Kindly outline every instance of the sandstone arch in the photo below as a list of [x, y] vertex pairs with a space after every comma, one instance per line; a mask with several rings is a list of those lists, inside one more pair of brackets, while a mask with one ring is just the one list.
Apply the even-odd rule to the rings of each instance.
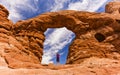
[[[117, 24], [118, 24], [114, 18], [109, 14], [102, 14], [86, 12], [72, 11], [59, 11], [61, 12], [57, 12], [47, 13], [43, 14], [35, 18], [31, 19], [30, 19], [26, 21], [17, 22], [14, 28], [15, 32], [14, 34], [16, 34], [16, 32], [18, 32], [16, 36], [17, 37], [23, 35], [30, 36], [30, 34], [33, 38], [38, 31], [39, 31], [39, 35], [42, 35], [37, 37], [40, 37], [38, 38], [44, 37], [43, 32], [48, 28], [56, 28], [65, 27], [70, 30], [74, 32], [76, 35], [76, 37], [74, 41], [70, 47], [68, 58], [68, 59], [67, 63], [71, 64], [76, 63], [81, 63], [84, 59], [95, 56], [100, 57], [106, 57], [107, 54], [102, 51], [103, 50], [106, 48], [106, 53], [109, 50], [105, 47], [107, 47], [107, 45], [109, 45], [104, 43], [105, 46], [103, 47], [102, 48], [101, 43], [98, 43], [95, 38], [94, 35], [100, 30], [104, 32], [106, 38], [107, 37], [114, 35], [111, 33], [109, 35], [109, 32], [111, 32], [111, 30], [109, 30], [110, 28], [114, 30], [113, 32], [112, 30], [113, 34], [117, 29], [113, 29], [115, 28], [111, 26]], [[42, 54], [43, 53], [39, 54], [39, 58], [41, 61], [41, 56]], [[44, 40], [45, 39], [41, 39], [43, 43]], [[114, 49], [112, 47], [110, 51]], [[32, 34], [30, 33], [35, 32], [35, 35], [34, 33]], [[110, 45], [112, 45], [113, 44], [108, 44]], [[42, 45], [41, 48], [42, 50]], [[93, 45], [93, 49], [92, 47]], [[95, 45], [96, 47], [94, 47]], [[25, 33], [26, 32], [28, 33]], [[96, 45], [97, 43], [97, 46]]]
[[[86, 59], [92, 57], [109, 58], [114, 59], [113, 56], [114, 53], [112, 52], [119, 52], [120, 50], [120, 49], [117, 45], [120, 43], [119, 38], [120, 40], [120, 36], [119, 32], [120, 26], [118, 22], [115, 21], [120, 19], [118, 17], [117, 19], [114, 15], [107, 13], [95, 13], [91, 12], [75, 11], [70, 10], [55, 12], [48, 13], [42, 14], [34, 18], [27, 20], [20, 21], [13, 25], [13, 23], [9, 20], [8, 20], [6, 16], [4, 18], [3, 15], [7, 15], [8, 17], [8, 13], [6, 11], [0, 10], [0, 33], [1, 31], [0, 35], [2, 39], [1, 41], [0, 39], [0, 44], [4, 44], [4, 45], [1, 50], [1, 55], [6, 61], [9, 66], [9, 67], [16, 68], [27, 67], [32, 68], [30, 67], [40, 68], [41, 66], [37, 64], [40, 64], [42, 58], [43, 44], [45, 37], [43, 33], [45, 32], [47, 28], [56, 28], [65, 27], [70, 30], [74, 32], [76, 35], [76, 37], [74, 41], [70, 47], [67, 62], [69, 64], [78, 64], [85, 60]], [[102, 31], [106, 38], [110, 38], [112, 39], [102, 42], [97, 42], [94, 36], [97, 32], [98, 33]], [[116, 35], [116, 37], [113, 36]], [[113, 42], [116, 41], [118, 42]]]

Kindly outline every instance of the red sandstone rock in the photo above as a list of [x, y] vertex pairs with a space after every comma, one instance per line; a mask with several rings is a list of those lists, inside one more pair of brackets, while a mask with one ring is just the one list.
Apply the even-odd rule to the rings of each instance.
[[111, 13], [114, 14], [112, 13], [116, 14], [114, 13], [119, 14], [120, 12], [120, 2], [110, 2], [106, 5], [105, 12], [107, 13]]
[[[98, 13], [79, 11], [74, 11], [68, 10], [56, 12], [46, 13], [40, 15], [34, 18], [32, 18], [28, 20], [20, 21], [13, 25], [12, 21], [8, 20], [7, 18], [9, 14], [9, 13], [1, 4], [0, 7], [0, 73], [3, 75], [12, 75], [10, 74], [17, 75], [29, 75], [33, 74], [44, 75], [92, 75], [116, 75], [120, 74], [120, 45], [119, 47], [120, 41], [120, 29], [119, 6], [120, 2], [112, 2], [106, 5], [106, 13]], [[42, 59], [43, 49], [43, 43], [45, 39], [44, 32], [45, 32], [47, 28], [59, 28], [61, 27], [65, 27], [72, 31], [76, 34], [76, 37], [70, 47], [68, 56], [67, 61], [67, 65], [51, 65], [53, 64], [46, 65], [42, 65], [40, 64]]]

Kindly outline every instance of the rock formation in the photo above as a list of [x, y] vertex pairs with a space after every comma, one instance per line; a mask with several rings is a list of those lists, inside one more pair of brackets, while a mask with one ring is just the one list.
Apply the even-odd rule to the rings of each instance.
[[[55, 75], [58, 73], [58, 74], [62, 72], [63, 74], [61, 75], [67, 75], [65, 74], [69, 73], [69, 75], [81, 75], [85, 74], [86, 75], [91, 74], [96, 75], [94, 74], [105, 75], [120, 74], [119, 69], [120, 71], [120, 45], [119, 47], [120, 41], [120, 7], [119, 2], [110, 2], [110, 3], [106, 5], [106, 12], [104, 13], [87, 12], [81, 11], [63, 10], [65, 11], [53, 12], [45, 13], [33, 18], [27, 20], [23, 20], [19, 21], [15, 24], [14, 24], [8, 19], [7, 18], [9, 14], [9, 13], [1, 4], [0, 7], [0, 66], [1, 66], [5, 67], [1, 69], [5, 70], [3, 71], [0, 70], [4, 75], [11, 74], [14, 72], [15, 74], [22, 75], [27, 73], [31, 74], [35, 73], [45, 75], [50, 72], [51, 72], [51, 75]], [[44, 33], [47, 29], [48, 28], [59, 28], [61, 27], [65, 27], [70, 30], [74, 32], [76, 35], [76, 37], [72, 44], [70, 45], [69, 52], [67, 60], [67, 65], [55, 67], [54, 65], [48, 65], [44, 66], [40, 64], [42, 59], [43, 49], [43, 43], [45, 39]], [[16, 69], [12, 70], [9, 68], [25, 68], [27, 69]], [[32, 68], [35, 71], [31, 72], [29, 69], [26, 68]], [[43, 74], [47, 69], [48, 71], [46, 74]], [[23, 70], [27, 71], [24, 74]], [[36, 69], [36, 68], [40, 68], [41, 69]], [[18, 73], [23, 72], [20, 74]], [[3, 69], [6, 68], [8, 69]], [[58, 71], [53, 71], [56, 70]]]
[[[67, 11], [54, 12], [50, 13], [46, 13], [31, 19], [24, 21], [17, 22], [13, 28], [15, 37], [19, 40], [23, 46], [28, 45], [32, 45], [28, 49], [28, 50], [35, 54], [34, 51], [38, 51], [36, 50], [39, 49], [39, 46], [42, 50], [42, 44], [44, 40], [44, 38], [40, 38], [43, 37], [46, 37], [42, 34], [48, 29], [46, 28], [56, 28], [65, 27], [70, 30], [74, 32], [76, 35], [76, 37], [74, 41], [71, 45], [69, 51], [67, 63], [70, 64], [76, 63], [77, 64], [81, 63], [81, 62], [87, 58], [93, 57], [108, 58], [114, 59], [114, 57], [116, 57], [118, 59], [120, 58], [118, 57], [112, 55], [116, 55], [116, 52], [119, 56], [120, 47], [119, 49], [119, 32], [120, 26], [119, 21], [120, 19], [116, 18], [113, 14], [103, 13], [95, 13], [76, 11], [71, 11], [67, 10]], [[40, 59], [42, 54], [39, 54], [40, 53], [39, 51], [36, 53], [38, 53], [37, 57]], [[39, 38], [41, 39], [41, 41], [38, 45], [36, 42]], [[27, 39], [28, 43], [25, 42], [24, 39], [26, 37], [30, 39]], [[39, 35], [35, 35], [35, 34], [39, 34]], [[30, 41], [32, 41], [32, 42], [31, 44]], [[33, 43], [34, 41], [35, 41], [35, 43]], [[32, 48], [35, 47], [37, 48]], [[40, 37], [38, 36], [40, 35]], [[21, 41], [20, 39], [21, 37]], [[30, 46], [26, 46], [28, 47]], [[116, 41], [118, 42], [115, 42]]]

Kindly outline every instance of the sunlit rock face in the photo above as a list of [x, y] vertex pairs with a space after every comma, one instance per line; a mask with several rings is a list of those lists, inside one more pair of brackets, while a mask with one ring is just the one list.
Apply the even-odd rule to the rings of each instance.
[[[6, 66], [6, 65], [12, 68], [43, 68], [40, 64], [42, 59], [43, 51], [43, 43], [45, 39], [44, 33], [47, 29], [48, 28], [58, 28], [65, 27], [70, 30], [76, 34], [76, 38], [75, 39], [70, 46], [69, 51], [69, 53], [67, 59], [67, 64], [79, 64], [83, 62], [89, 58], [93, 57], [102, 58], [106, 58], [118, 60], [120, 59], [120, 45], [119, 47], [120, 41], [120, 19], [113, 14], [110, 13], [106, 10], [107, 13], [98, 13], [90, 12], [76, 11], [68, 10], [56, 12], [46, 13], [40, 15], [34, 18], [33, 18], [26, 20], [20, 21], [15, 24], [13, 24], [8, 18], [7, 20], [8, 15], [8, 11], [2, 6], [0, 6], [0, 39], [0, 44], [1, 48], [0, 53], [1, 57], [0, 58], [1, 59], [5, 61], [1, 61], [2, 65]], [[107, 7], [109, 8], [109, 4]], [[115, 13], [118, 14], [119, 16], [119, 13]]]
[[108, 13], [109, 13], [116, 14], [114, 13], [119, 14], [120, 12], [120, 2], [109, 2], [106, 6], [105, 12]]
[[[118, 18], [116, 22], [116, 18], [113, 15], [105, 13], [98, 14], [98, 13], [81, 12], [79, 11], [59, 11], [61, 12], [57, 12], [47, 13], [43, 14], [35, 18], [30, 19], [26, 21], [17, 22], [16, 27], [14, 28], [16, 32], [20, 31], [19, 34], [23, 30], [27, 32], [29, 30], [35, 31], [34, 30], [43, 32], [44, 34], [44, 30], [45, 32], [47, 28], [56, 28], [65, 27], [70, 30], [74, 32], [76, 35], [76, 37], [74, 41], [70, 47], [68, 57], [67, 63], [70, 64], [76, 63], [77, 64], [82, 62], [86, 59], [92, 57], [109, 58], [114, 59], [114, 56], [117, 60], [120, 57], [116, 56], [116, 52], [119, 56], [119, 49], [117, 45], [120, 42], [116, 43], [113, 41], [117, 40], [118, 42], [119, 34], [119, 28]], [[29, 22], [29, 27], [28, 27], [27, 23], [28, 24]], [[20, 27], [23, 27], [21, 30]]]
[[[14, 29], [14, 34], [21, 34], [24, 36], [29, 33], [34, 32], [32, 31], [37, 31], [36, 34], [39, 30], [44, 37], [43, 33], [46, 31], [47, 28], [58, 28], [65, 27], [70, 30], [74, 32], [76, 34], [76, 38], [75, 39], [71, 45], [70, 47], [68, 56], [67, 61], [68, 64], [78, 64], [82, 62], [86, 59], [91, 57], [108, 58], [115, 59], [119, 59], [119, 53], [120, 49], [118, 45], [120, 43], [119, 38], [119, 31], [120, 26], [119, 23], [119, 19], [115, 17], [114, 16], [113, 14], [105, 13], [96, 13], [76, 11], [71, 11], [67, 10], [65, 11], [53, 12], [49, 13], [45, 13], [36, 17], [25, 21], [21, 21], [16, 23]], [[39, 59], [41, 59], [41, 56], [39, 56]], [[26, 32], [28, 33], [24, 34], [22, 34]], [[30, 48], [32, 52], [32, 50], [34, 49]], [[16, 37], [20, 37], [18, 36], [16, 35]], [[44, 40], [45, 39], [41, 40], [44, 41]], [[40, 44], [43, 45], [43, 43]], [[33, 47], [35, 47], [34, 45]], [[37, 48], [36, 49], [37, 51]], [[42, 56], [42, 53], [41, 54]]]
[[[26, 36], [21, 35], [26, 33], [17, 34], [18, 33], [14, 34], [14, 32], [17, 32], [13, 30], [14, 26], [13, 22], [8, 19], [7, 20], [9, 13], [1, 4], [0, 6], [0, 60], [1, 58], [0, 63], [0, 65], [3, 66], [9, 66], [11, 68], [18, 68], [31, 67], [33, 63], [34, 64], [40, 63], [40, 59], [38, 59], [40, 55], [42, 52], [42, 48], [41, 49], [39, 48], [43, 45], [40, 46], [40, 43], [39, 46], [37, 46], [36, 45], [34, 49], [33, 46], [32, 48], [33, 44], [35, 45], [33, 40], [35, 39], [33, 38], [34, 39], [31, 38], [34, 33], [34, 36], [32, 37], [36, 36], [36, 41], [37, 40], [36, 42], [43, 42], [38, 40], [39, 38], [37, 38], [37, 37], [41, 36], [39, 37], [43, 39], [44, 39], [44, 35], [43, 38], [41, 35], [43, 34], [35, 33], [35, 31], [30, 33], [29, 34], [28, 32]], [[38, 47], [37, 49], [34, 53], [35, 48]], [[29, 42], [28, 40], [32, 41], [31, 40], [33, 41], [33, 42]], [[32, 49], [32, 51], [29, 50]], [[35, 66], [38, 67], [40, 66]], [[39, 53], [38, 51], [39, 49]]]

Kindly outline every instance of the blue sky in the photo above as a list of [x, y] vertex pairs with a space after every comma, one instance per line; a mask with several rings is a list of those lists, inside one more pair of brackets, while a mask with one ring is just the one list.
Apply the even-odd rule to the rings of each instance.
[[[47, 12], [52, 12], [62, 10], [76, 10], [81, 11], [98, 12], [104, 12], [105, 6], [105, 4], [113, 0], [0, 0], [0, 4], [4, 5], [9, 11], [10, 12], [9, 19], [11, 19], [14, 23], [18, 21], [19, 20], [23, 20], [34, 17], [40, 14]], [[46, 37], [46, 39], [44, 43], [44, 53], [42, 63], [46, 64], [51, 63], [55, 63], [55, 55], [58, 51], [61, 55], [61, 61], [60, 63], [64, 64], [66, 62], [66, 58], [68, 51], [69, 46], [73, 39], [74, 39], [75, 35], [74, 33], [68, 30], [64, 27], [63, 28], [47, 29], [48, 30], [44, 33]]]

